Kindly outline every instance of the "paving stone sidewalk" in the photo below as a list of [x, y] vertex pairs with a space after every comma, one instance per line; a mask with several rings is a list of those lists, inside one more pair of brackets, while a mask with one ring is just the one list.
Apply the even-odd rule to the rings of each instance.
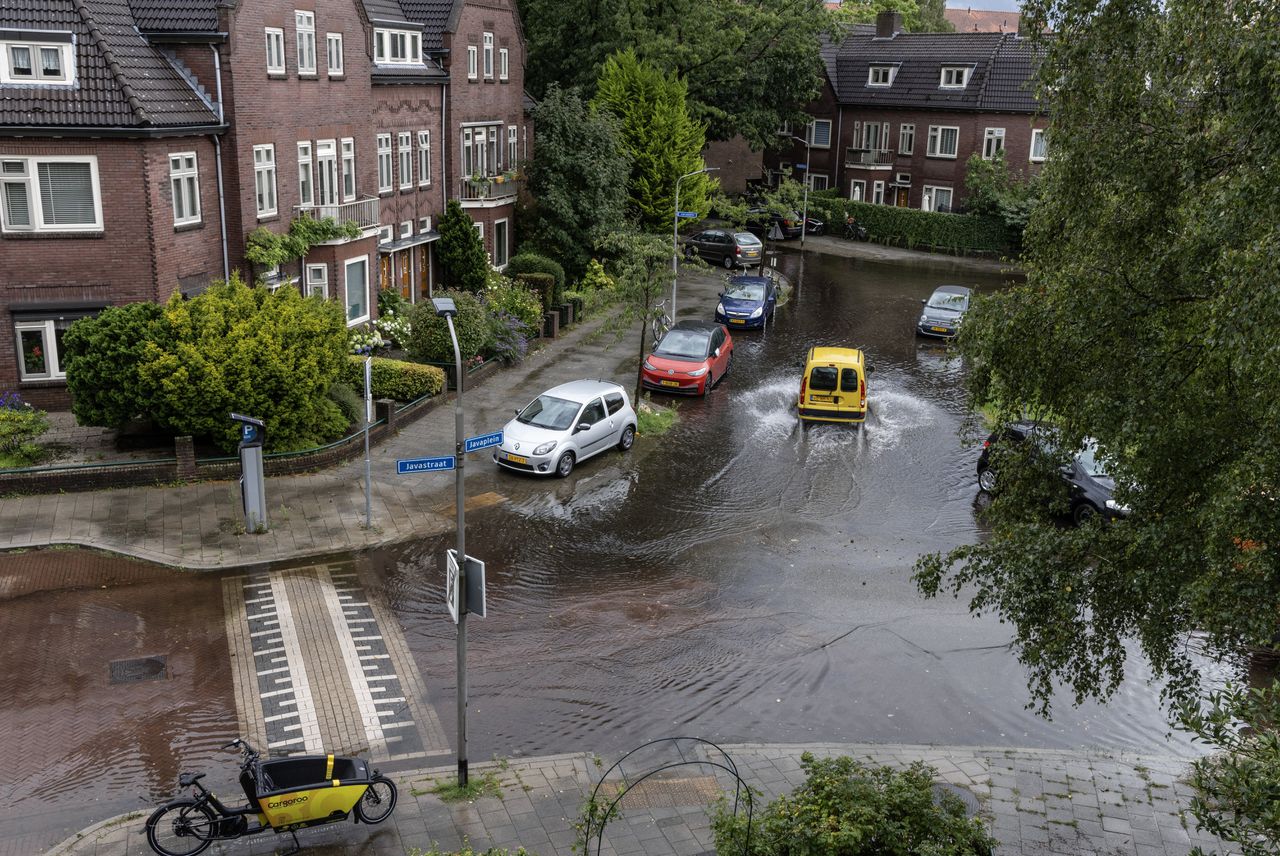
[[[772, 799], [804, 781], [799, 759], [804, 750], [820, 756], [846, 754], [872, 763], [903, 767], [918, 759], [937, 769], [937, 780], [963, 788], [978, 798], [981, 815], [998, 841], [997, 856], [1052, 856], [1072, 854], [1105, 854], [1109, 856], [1184, 856], [1195, 846], [1223, 853], [1217, 841], [1197, 832], [1188, 812], [1190, 790], [1179, 781], [1185, 762], [1176, 758], [1103, 753], [824, 743], [807, 745], [738, 744], [723, 747], [747, 784]], [[341, 824], [302, 831], [298, 836], [307, 856], [401, 856], [436, 846], [449, 853], [468, 844], [477, 850], [524, 847], [537, 856], [570, 856], [579, 837], [574, 827], [585, 801], [613, 759], [577, 754], [471, 765], [471, 777], [493, 776], [500, 784], [501, 796], [485, 796], [472, 802], [444, 803], [429, 790], [435, 782], [454, 781], [457, 769], [450, 767], [395, 774], [400, 797], [393, 816], [381, 827]], [[732, 790], [733, 778], [706, 765], [677, 768], [626, 793], [619, 816], [607, 826], [598, 851], [594, 839], [587, 854], [607, 856], [701, 856], [715, 852], [707, 813], [719, 792]], [[141, 856], [148, 853], [142, 813], [109, 819], [48, 850], [49, 856]], [[208, 848], [209, 854], [269, 854], [291, 843], [289, 838], [268, 834]], [[664, 761], [677, 760], [657, 752], [626, 768], [632, 781]], [[690, 754], [686, 743], [684, 757], [705, 760], [716, 756], [705, 751]]]

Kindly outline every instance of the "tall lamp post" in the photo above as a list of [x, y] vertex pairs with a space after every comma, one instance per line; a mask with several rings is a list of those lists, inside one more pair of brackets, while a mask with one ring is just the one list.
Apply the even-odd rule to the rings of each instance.
[[465, 507], [464, 470], [463, 371], [460, 349], [453, 320], [458, 312], [452, 298], [433, 298], [432, 302], [437, 316], [446, 318], [455, 355], [456, 386], [455, 413], [456, 511], [458, 577], [457, 664], [457, 726], [458, 778], [460, 787], [466, 787], [468, 779], [467, 741], [466, 620], [467, 611], [466, 594]]
[[811, 173], [811, 145], [808, 137], [804, 138], [792, 135], [791, 140], [805, 143], [806, 153], [806, 161], [804, 167], [805, 171], [802, 222], [802, 229], [800, 239], [800, 246], [803, 251], [807, 229], [807, 204], [810, 181], [809, 177]]
[[673, 243], [672, 270], [673, 280], [670, 316], [674, 324], [676, 317], [676, 302], [678, 271], [678, 226], [680, 218], [679, 199], [679, 190], [681, 181], [692, 176], [718, 171], [718, 167], [705, 167], [701, 169], [681, 176], [677, 179], [675, 189], [675, 200], [673, 222]]

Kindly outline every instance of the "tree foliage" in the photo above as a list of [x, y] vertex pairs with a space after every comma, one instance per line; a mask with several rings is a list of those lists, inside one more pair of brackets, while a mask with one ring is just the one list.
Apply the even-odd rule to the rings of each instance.
[[[626, 50], [611, 56], [603, 66], [593, 107], [617, 118], [622, 148], [632, 164], [627, 186], [633, 215], [647, 228], [660, 229], [670, 224], [674, 214], [676, 182], [680, 177], [704, 168], [701, 152], [705, 146], [705, 127], [691, 118], [686, 101], [688, 86], [675, 75], [665, 73], [653, 64], [639, 59], [634, 51]], [[714, 183], [704, 173], [686, 178], [680, 185], [680, 206], [693, 210], [701, 210]]]
[[445, 213], [439, 220], [438, 228], [440, 236], [436, 251], [442, 268], [441, 275], [447, 287], [473, 293], [481, 293], [486, 285], [489, 262], [482, 240], [471, 217], [465, 212], [457, 200], [448, 202]]
[[1011, 172], [1003, 151], [990, 161], [975, 152], [966, 163], [966, 213], [976, 216], [994, 218], [1005, 226], [1016, 250], [1020, 248], [1023, 234], [1031, 214], [1039, 200], [1039, 178]]
[[610, 254], [611, 273], [614, 278], [614, 292], [620, 300], [621, 310], [615, 322], [618, 329], [627, 329], [636, 322], [640, 321], [639, 353], [634, 401], [639, 401], [642, 393], [642, 362], [647, 354], [649, 323], [658, 311], [658, 302], [671, 281], [671, 245], [665, 237], [647, 233], [628, 231], [607, 236], [600, 247]]
[[66, 332], [63, 343], [68, 389], [72, 397], [72, 411], [79, 424], [116, 428], [142, 415], [148, 396], [141, 386], [138, 370], [143, 358], [145, 344], [155, 337], [163, 307], [154, 303], [132, 303], [105, 309], [97, 315], [76, 320]]
[[565, 90], [554, 84], [550, 86], [533, 113], [537, 128], [537, 145], [528, 168], [528, 186], [534, 200], [524, 227], [530, 243], [559, 260], [573, 278], [581, 275], [590, 260], [592, 249], [604, 236], [623, 227], [628, 197], [626, 188], [631, 165], [622, 148], [616, 121], [610, 113], [592, 110], [576, 90]]
[[869, 0], [869, 2], [842, 2], [836, 12], [838, 20], [845, 26], [857, 23], [873, 23], [880, 12], [896, 12], [902, 15], [903, 27], [908, 32], [952, 32], [955, 28], [945, 19], [945, 0]]
[[1028, 283], [978, 301], [960, 337], [974, 402], [994, 402], [1002, 419], [1024, 409], [1056, 416], [1068, 441], [1096, 436], [1130, 516], [1113, 524], [1071, 528], [1054, 525], [1017, 482], [1001, 490], [989, 509], [990, 540], [920, 561], [917, 579], [926, 593], [972, 589], [971, 609], [994, 611], [1015, 628], [1018, 655], [1030, 671], [1033, 697], [1045, 708], [1054, 683], [1066, 682], [1078, 697], [1110, 695], [1124, 676], [1126, 641], [1133, 639], [1174, 696], [1193, 699], [1199, 684], [1184, 640], [1193, 630], [1204, 653], [1233, 658], [1252, 648], [1274, 649], [1280, 596], [1280, 355], [1275, 332], [1280, 324], [1280, 199], [1274, 181], [1280, 170], [1280, 64], [1276, 63], [1280, 7], [1269, 0], [1173, 0], [1163, 3], [1032, 0], [1023, 9], [1032, 32], [1056, 31], [1040, 73], [1041, 91], [1052, 96], [1051, 150], [1041, 180], [1042, 200], [1026, 228]]
[[[436, 313], [430, 302], [416, 304], [411, 313], [411, 331], [406, 351], [412, 358], [418, 361], [455, 363], [455, 355], [447, 321]], [[487, 318], [484, 306], [479, 297], [469, 292], [442, 292], [436, 296], [453, 298], [457, 311], [453, 321], [461, 357], [464, 363], [479, 354], [489, 334]]]
[[529, 46], [527, 80], [534, 96], [542, 96], [554, 82], [593, 95], [599, 74], [608, 57], [621, 50], [634, 48], [639, 58], [687, 82], [690, 94], [690, 113], [695, 121], [708, 125], [708, 139], [726, 140], [740, 133], [758, 149], [772, 141], [783, 121], [806, 121], [801, 108], [820, 93], [824, 73], [819, 52], [821, 34], [835, 30], [835, 20], [819, 0], [756, 0], [747, 4], [726, 0], [680, 0], [659, 4], [630, 0], [605, 3], [598, 0], [521, 0], [520, 9]]

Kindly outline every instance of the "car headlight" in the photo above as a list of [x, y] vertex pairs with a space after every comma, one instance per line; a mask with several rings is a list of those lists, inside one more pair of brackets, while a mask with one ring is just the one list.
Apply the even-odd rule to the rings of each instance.
[[761, 316], [763, 312], [763, 307], [758, 307], [751, 313], [750, 318], [757, 318]]
[[919, 319], [918, 324], [924, 324], [928, 323], [928, 318], [926, 314], [922, 314]]
[[1120, 514], [1127, 514], [1131, 511], [1130, 507], [1113, 499], [1109, 499], [1104, 503], [1107, 509]]
[[707, 373], [707, 367], [702, 368], [688, 372], [689, 377], [700, 377]]
[[652, 371], [656, 371], [656, 368], [646, 359], [643, 363], [643, 368]]
[[716, 313], [720, 315], [726, 315], [725, 309], [722, 303], [718, 303], [716, 309]]
[[542, 455], [550, 453], [557, 445], [557, 441], [551, 441], [540, 445], [533, 450], [533, 455]]

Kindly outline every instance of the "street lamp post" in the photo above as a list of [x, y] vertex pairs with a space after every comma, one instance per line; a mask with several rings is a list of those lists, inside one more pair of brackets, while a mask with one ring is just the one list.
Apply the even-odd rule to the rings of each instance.
[[456, 511], [458, 578], [457, 663], [457, 708], [458, 782], [460, 787], [466, 787], [468, 779], [467, 741], [466, 618], [467, 613], [466, 594], [465, 499], [464, 477], [463, 368], [459, 345], [453, 320], [458, 311], [452, 298], [433, 298], [432, 302], [437, 315], [446, 319], [455, 355], [456, 387], [455, 411]]
[[809, 177], [811, 173], [811, 145], [808, 137], [802, 138], [792, 135], [791, 139], [805, 144], [806, 154], [802, 219], [802, 229], [800, 239], [800, 246], [803, 251], [807, 230], [807, 204], [810, 181]]
[[676, 297], [677, 291], [676, 287], [678, 276], [678, 226], [680, 218], [679, 199], [679, 189], [681, 181], [692, 176], [718, 171], [718, 167], [705, 167], [701, 169], [681, 176], [677, 179], [675, 189], [675, 198], [673, 222], [673, 245], [672, 268], [673, 281], [670, 316], [674, 324], [676, 317]]

